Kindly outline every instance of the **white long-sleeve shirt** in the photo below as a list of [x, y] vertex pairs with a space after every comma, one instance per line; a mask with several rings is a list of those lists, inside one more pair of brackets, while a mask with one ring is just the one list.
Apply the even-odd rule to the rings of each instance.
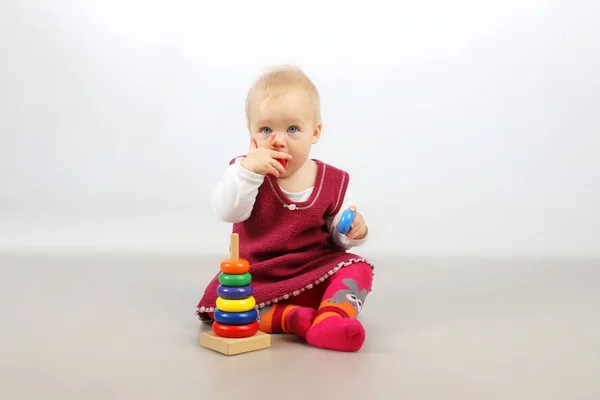
[[[234, 223], [241, 222], [250, 217], [260, 185], [264, 182], [265, 176], [251, 172], [241, 165], [242, 157], [236, 159], [234, 163], [229, 166], [222, 177], [213, 195], [212, 202], [213, 211], [225, 222]], [[327, 218], [327, 227], [335, 243], [346, 249], [361, 245], [366, 241], [366, 237], [359, 240], [352, 240], [337, 230], [334, 222], [339, 220], [343, 211], [354, 205], [351, 182], [349, 181], [345, 196], [339, 212], [333, 217]], [[313, 186], [301, 192], [289, 192], [282, 189], [283, 193], [293, 202], [302, 202], [308, 200], [312, 193]]]

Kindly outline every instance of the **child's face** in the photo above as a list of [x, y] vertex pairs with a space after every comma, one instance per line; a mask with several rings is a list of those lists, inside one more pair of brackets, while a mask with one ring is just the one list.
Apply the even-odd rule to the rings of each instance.
[[[298, 170], [308, 158], [312, 144], [318, 141], [321, 131], [321, 124], [316, 122], [314, 109], [311, 105], [309, 96], [306, 92], [299, 89], [294, 89], [282, 95], [275, 100], [257, 96], [258, 100], [250, 108], [249, 128], [251, 137], [257, 141], [257, 147], [266, 147], [279, 151], [288, 153], [292, 155], [292, 159], [287, 161], [286, 174], [281, 177], [289, 176]], [[274, 139], [269, 138], [274, 132]]]

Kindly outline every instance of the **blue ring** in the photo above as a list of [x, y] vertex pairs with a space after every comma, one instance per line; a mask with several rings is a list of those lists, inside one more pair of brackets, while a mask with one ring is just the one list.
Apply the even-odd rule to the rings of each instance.
[[252, 323], [257, 320], [258, 316], [256, 308], [246, 312], [224, 312], [218, 309], [215, 309], [214, 316], [215, 321], [225, 325], [244, 325]]
[[236, 300], [243, 299], [249, 297], [253, 294], [253, 287], [250, 285], [239, 287], [233, 287], [229, 286], [219, 285], [217, 291], [218, 296], [224, 299], [232, 300]]
[[355, 214], [352, 210], [348, 209], [343, 212], [343, 213], [337, 226], [338, 231], [343, 234], [347, 234], [349, 232], [350, 228], [355, 216]]

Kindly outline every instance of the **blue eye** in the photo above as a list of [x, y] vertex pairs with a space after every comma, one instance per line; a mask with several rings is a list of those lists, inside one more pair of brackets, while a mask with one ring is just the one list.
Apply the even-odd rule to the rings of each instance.
[[288, 132], [293, 133], [294, 133], [298, 132], [299, 128], [296, 126], [291, 126], [288, 128]]
[[260, 132], [265, 134], [269, 134], [273, 132], [272, 131], [271, 129], [267, 127], [264, 127], [260, 129]]

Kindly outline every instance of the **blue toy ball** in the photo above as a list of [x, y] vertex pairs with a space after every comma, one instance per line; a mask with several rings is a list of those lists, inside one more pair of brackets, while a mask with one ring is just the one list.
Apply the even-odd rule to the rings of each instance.
[[355, 217], [355, 213], [352, 210], [348, 209], [343, 212], [339, 222], [337, 226], [338, 231], [343, 234], [347, 234], [349, 231], [351, 227], [351, 225]]

